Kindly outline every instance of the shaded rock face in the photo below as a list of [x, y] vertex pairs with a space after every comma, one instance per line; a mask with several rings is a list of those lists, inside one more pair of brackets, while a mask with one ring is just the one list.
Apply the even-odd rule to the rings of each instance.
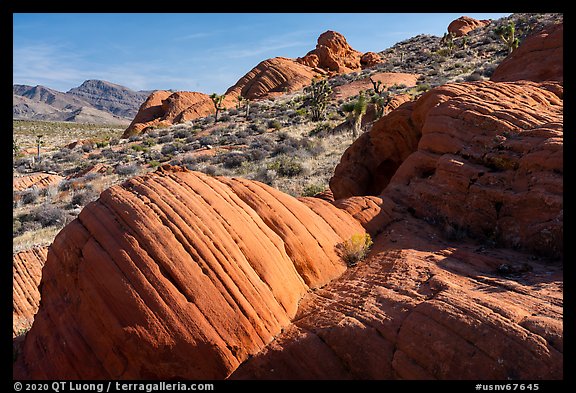
[[466, 35], [471, 31], [486, 26], [492, 22], [489, 20], [477, 20], [473, 18], [467, 16], [463, 16], [457, 19], [456, 19], [450, 23], [447, 29], [449, 33], [453, 33], [456, 37], [460, 37]]
[[[534, 261], [529, 255], [503, 249], [479, 250], [477, 245], [455, 242], [447, 246], [437, 229], [422, 221], [405, 217], [393, 223], [379, 236], [368, 260], [344, 273], [340, 278], [303, 298], [294, 321], [262, 351], [242, 364], [229, 378], [236, 379], [443, 379], [455, 380], [563, 379], [562, 267], [558, 265], [544, 265]], [[496, 272], [503, 263], [525, 268], [514, 277], [504, 277]]]
[[61, 231], [50, 248], [42, 279], [42, 306], [24, 343], [14, 371], [16, 378], [52, 378], [56, 379], [95, 378], [171, 378], [202, 379], [225, 378], [242, 362], [268, 344], [296, 314], [299, 300], [309, 289], [323, 286], [346, 270], [335, 246], [355, 233], [364, 233], [363, 228], [348, 214], [325, 201], [311, 198], [300, 201], [260, 183], [239, 179], [215, 178], [167, 165], [154, 173], [135, 178], [104, 191], [98, 200], [84, 208], [78, 218]]
[[209, 115], [215, 112], [214, 104], [209, 96], [203, 93], [191, 92], [184, 92], [154, 91], [141, 106], [136, 116], [130, 125], [124, 132], [122, 136], [124, 138], [140, 133], [148, 127], [162, 126], [166, 127], [178, 122], [182, 122]]
[[42, 268], [44, 265], [47, 257], [48, 247], [39, 247], [17, 253], [13, 255], [13, 338], [28, 330], [31, 326], [40, 303], [40, 295], [39, 286], [42, 274]]
[[310, 67], [318, 67], [331, 72], [340, 73], [352, 72], [361, 68], [360, 60], [363, 54], [355, 50], [349, 45], [343, 35], [334, 31], [326, 31], [319, 36], [316, 47], [305, 56], [296, 60], [298, 62]]
[[233, 86], [227, 90], [225, 102], [228, 106], [233, 106], [237, 101], [238, 94], [249, 99], [258, 99], [274, 95], [279, 95], [298, 90], [310, 84], [313, 78], [322, 75], [310, 68], [291, 59], [282, 57], [275, 57], [277, 58], [268, 59], [260, 63], [245, 75]]
[[554, 256], [562, 255], [563, 207], [563, 115], [562, 86], [554, 83], [515, 82], [507, 83], [482, 82], [443, 85], [427, 93], [416, 102], [404, 104], [375, 124], [371, 131], [361, 136], [344, 154], [329, 184], [336, 199], [357, 195], [386, 195], [418, 216], [468, 232], [476, 237], [493, 239], [503, 245], [522, 248]]
[[547, 25], [543, 30], [532, 34], [525, 39], [516, 50], [513, 51], [507, 58], [502, 61], [491, 76], [491, 80], [496, 81], [515, 81], [520, 80], [543, 81], [556, 81], [563, 82], [563, 23]]

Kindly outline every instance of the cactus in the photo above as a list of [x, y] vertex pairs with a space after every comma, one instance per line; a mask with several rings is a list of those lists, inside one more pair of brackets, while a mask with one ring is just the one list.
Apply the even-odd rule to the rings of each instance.
[[507, 25], [502, 25], [494, 29], [494, 33], [503, 41], [506, 46], [508, 50], [508, 54], [512, 53], [519, 45], [519, 39], [515, 35], [515, 26], [513, 22], [511, 22]]
[[326, 107], [329, 100], [329, 97], [332, 92], [331, 88], [328, 84], [327, 80], [313, 80], [311, 85], [305, 88], [305, 91], [308, 95], [308, 101], [310, 108], [311, 119], [314, 121], [319, 121], [324, 119]]
[[43, 139], [42, 141], [43, 135], [39, 134], [36, 138], [37, 148], [37, 160], [39, 163], [40, 159], [40, 149], [41, 147], [44, 143]]
[[219, 111], [225, 109], [222, 105], [222, 102], [224, 98], [224, 95], [219, 95], [216, 93], [214, 93], [209, 96], [212, 100], [216, 110], [215, 117], [215, 124], [218, 120], [218, 117]]
[[445, 33], [441, 39], [441, 43], [448, 49], [450, 55], [453, 51], [455, 46], [454, 42], [455, 34], [451, 32], [449, 33]]
[[237, 98], [238, 102], [237, 105], [237, 109], [240, 110], [242, 106], [243, 102], [244, 103], [245, 111], [245, 115], [246, 119], [249, 115], [250, 105], [250, 99], [246, 98], [245, 99], [242, 95], [238, 95]]

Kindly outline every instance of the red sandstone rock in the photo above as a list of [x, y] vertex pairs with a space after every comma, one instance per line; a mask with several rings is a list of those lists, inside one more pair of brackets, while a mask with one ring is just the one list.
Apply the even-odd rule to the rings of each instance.
[[362, 55], [360, 59], [360, 63], [362, 68], [369, 68], [374, 66], [379, 63], [383, 62], [383, 60], [381, 56], [374, 52], [367, 52]]
[[543, 30], [535, 33], [526, 38], [517, 49], [512, 52], [506, 59], [504, 59], [496, 69], [491, 77], [492, 81], [515, 81], [519, 80], [542, 81], [556, 81], [563, 82], [563, 23], [547, 25]]
[[315, 49], [311, 51], [305, 56], [296, 60], [298, 62], [310, 67], [317, 67], [337, 73], [345, 73], [354, 71], [361, 68], [360, 59], [362, 54], [351, 47], [347, 42], [344, 36], [338, 32], [330, 31], [326, 31], [320, 35]]
[[[405, 216], [390, 226], [377, 238], [369, 259], [350, 269], [337, 279], [317, 291], [308, 293], [302, 300], [294, 321], [271, 343], [244, 363], [231, 375], [230, 379], [445, 379], [454, 380], [563, 379], [562, 278], [562, 265], [535, 262], [530, 255], [502, 249], [481, 250], [475, 245], [453, 242], [453, 247], [448, 247], [437, 229], [420, 220]], [[496, 272], [501, 264], [530, 267], [515, 277], [503, 277]]]
[[106, 174], [113, 169], [112, 168], [112, 167], [108, 165], [101, 163], [96, 163], [96, 164], [89, 166], [82, 170], [77, 173], [75, 173], [65, 178], [68, 179], [73, 179], [80, 178], [89, 174]]
[[233, 107], [237, 102], [238, 95], [242, 95], [244, 98], [253, 99], [259, 99], [276, 95], [280, 95], [298, 90], [310, 84], [313, 78], [321, 75], [311, 68], [301, 64], [291, 59], [281, 57], [271, 58], [260, 63], [238, 81], [235, 85], [228, 89], [226, 93], [225, 104], [228, 107]]
[[194, 92], [178, 92], [174, 93], [167, 91], [154, 91], [141, 106], [136, 116], [122, 136], [124, 138], [140, 133], [145, 129], [152, 126], [167, 127], [175, 123], [182, 122], [209, 115], [216, 112], [211, 98], [206, 94]]
[[453, 33], [457, 37], [463, 36], [467, 34], [471, 31], [485, 26], [492, 22], [489, 20], [477, 20], [473, 18], [467, 16], [463, 16], [457, 19], [456, 19], [450, 23], [447, 29], [449, 33]]
[[42, 270], [47, 257], [48, 247], [37, 247], [30, 250], [20, 252], [13, 255], [13, 338], [28, 330], [31, 326], [40, 303], [40, 293], [38, 287], [40, 283]]
[[51, 246], [42, 279], [42, 305], [23, 345], [14, 373], [16, 378], [86, 379], [117, 378], [202, 379], [225, 378], [242, 362], [268, 344], [295, 315], [300, 298], [311, 288], [322, 286], [345, 271], [346, 267], [336, 252], [336, 244], [364, 230], [351, 216], [318, 198], [312, 203], [303, 203], [263, 184], [241, 179], [216, 178], [178, 168], [166, 166], [155, 172], [137, 177], [103, 192], [98, 200], [85, 207], [77, 218], [59, 233]]
[[482, 82], [449, 84], [431, 90], [414, 103], [404, 104], [376, 123], [370, 132], [362, 135], [344, 154], [329, 184], [336, 199], [354, 195], [384, 195], [411, 209], [416, 215], [445, 224], [455, 230], [464, 230], [475, 237], [496, 239], [502, 245], [522, 248], [545, 254], [558, 256], [562, 254], [563, 212], [563, 115], [562, 86], [556, 83], [511, 82], [507, 83]]
[[48, 187], [57, 184], [65, 178], [58, 175], [43, 173], [34, 173], [36, 174], [27, 175], [13, 178], [13, 191], [22, 191], [34, 187], [40, 189]]

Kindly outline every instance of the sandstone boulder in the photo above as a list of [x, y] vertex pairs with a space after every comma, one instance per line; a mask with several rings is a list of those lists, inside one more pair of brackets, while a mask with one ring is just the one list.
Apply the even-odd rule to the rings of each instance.
[[39, 286], [41, 278], [41, 273], [47, 257], [48, 247], [36, 247], [32, 249], [13, 254], [13, 295], [12, 299], [13, 303], [13, 337], [19, 336], [28, 330], [31, 326], [40, 303], [40, 295]]
[[148, 127], [167, 127], [175, 123], [182, 122], [209, 115], [216, 112], [211, 98], [206, 94], [195, 92], [182, 92], [154, 91], [141, 106], [136, 116], [130, 125], [123, 133], [122, 138], [127, 138], [132, 135], [138, 134]]
[[556, 81], [563, 82], [563, 23], [547, 25], [543, 30], [536, 32], [529, 36], [505, 59], [498, 66], [491, 77], [492, 81], [515, 81], [519, 80], [542, 81]]
[[238, 95], [242, 95], [244, 98], [253, 99], [258, 99], [280, 95], [298, 90], [310, 84], [313, 78], [322, 75], [313, 69], [288, 58], [280, 57], [276, 57], [261, 62], [244, 76], [233, 86], [226, 91], [225, 103], [227, 107], [232, 107], [236, 104]]
[[[453, 242], [448, 247], [438, 229], [422, 221], [404, 215], [392, 224], [377, 238], [369, 259], [348, 270], [340, 277], [319, 290], [307, 294], [302, 300], [296, 318], [277, 338], [256, 355], [246, 361], [231, 375], [230, 379], [379, 379], [428, 380], [437, 379], [460, 380], [542, 380], [563, 379], [562, 265], [537, 262], [530, 255], [503, 249], [484, 250], [475, 245]], [[497, 272], [500, 265], [514, 265], [520, 273], [510, 276], [503, 276]]]
[[23, 191], [30, 188], [34, 188], [41, 189], [57, 185], [65, 178], [61, 176], [53, 174], [43, 173], [33, 173], [35, 174], [26, 175], [18, 177], [13, 177], [13, 191]]
[[336, 250], [336, 244], [364, 230], [349, 214], [316, 197], [305, 203], [260, 183], [239, 179], [216, 178], [174, 167], [164, 166], [156, 172], [137, 177], [103, 192], [98, 200], [85, 207], [77, 218], [59, 233], [50, 248], [42, 279], [42, 305], [26, 338], [14, 370], [15, 378], [86, 379], [202, 379], [225, 378], [242, 362], [268, 344], [295, 316], [300, 298], [311, 288], [318, 288], [343, 273], [346, 267]]
[[477, 20], [473, 18], [466, 16], [462, 16], [455, 20], [450, 23], [447, 29], [449, 33], [453, 33], [456, 37], [460, 37], [466, 35], [471, 31], [486, 26], [492, 22], [489, 20]]
[[303, 57], [295, 60], [309, 67], [318, 67], [336, 73], [345, 73], [355, 71], [361, 68], [360, 60], [363, 54], [355, 50], [348, 44], [344, 36], [337, 32], [328, 30], [320, 35], [317, 42], [316, 48]]
[[362, 68], [369, 68], [374, 66], [379, 63], [383, 62], [383, 60], [381, 56], [374, 52], [366, 52], [361, 56], [360, 60], [360, 64]]
[[562, 255], [563, 209], [563, 115], [562, 86], [556, 83], [512, 82], [503, 83], [487, 82], [448, 84], [432, 90], [415, 102], [406, 103], [374, 124], [371, 131], [363, 135], [346, 150], [329, 183], [336, 199], [356, 195], [386, 195], [418, 216], [458, 230], [463, 230], [477, 238], [492, 239], [500, 244], [555, 256]]

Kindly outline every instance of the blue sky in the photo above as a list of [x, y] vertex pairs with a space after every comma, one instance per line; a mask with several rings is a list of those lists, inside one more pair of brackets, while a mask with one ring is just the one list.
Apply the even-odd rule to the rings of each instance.
[[17, 84], [42, 85], [64, 92], [88, 79], [100, 79], [123, 85], [135, 90], [167, 89], [222, 93], [262, 60], [277, 56], [294, 58], [302, 56], [315, 47], [317, 38], [325, 30], [334, 30], [342, 33], [353, 48], [362, 52], [384, 50], [398, 42], [421, 33], [442, 36], [451, 20], [466, 14], [477, 19], [497, 19], [510, 13], [412, 13], [408, 14], [392, 13], [313, 14], [299, 13], [268, 14], [262, 13], [213, 14], [207, 13], [192, 14], [146, 13], [125, 14], [103, 13], [66, 14], [50, 13], [15, 13], [13, 17], [13, 82]]

